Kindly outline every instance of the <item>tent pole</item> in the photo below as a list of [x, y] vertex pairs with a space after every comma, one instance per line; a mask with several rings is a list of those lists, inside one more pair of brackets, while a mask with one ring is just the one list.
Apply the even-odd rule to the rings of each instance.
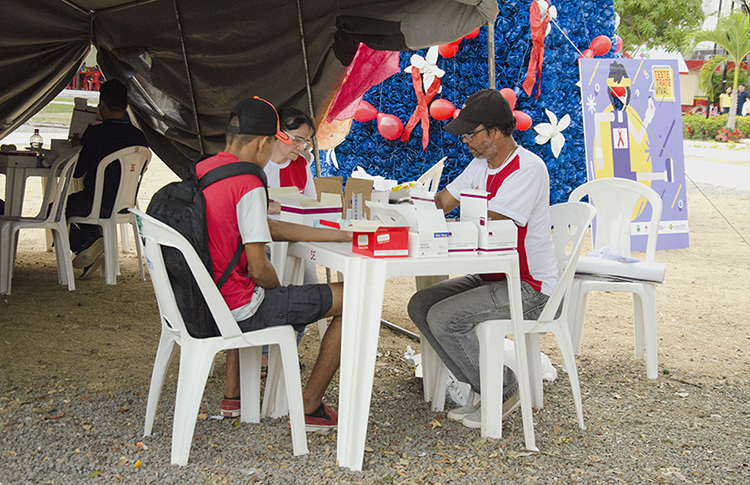
[[488, 63], [489, 85], [489, 89], [496, 89], [496, 79], [495, 62], [494, 25], [494, 21], [487, 23], [488, 31]]
[[177, 2], [177, 0], [173, 0], [175, 10], [175, 14], [179, 35], [183, 58], [189, 90], [197, 132], [198, 146], [201, 155], [205, 155], [198, 115], [196, 100], [189, 66], [184, 38]]
[[[301, 10], [300, 0], [297, 0], [297, 7], [299, 27], [301, 39], [302, 58], [303, 58], [309, 109], [311, 118], [315, 121], [315, 117], [308, 63], [306, 48], [306, 41]], [[313, 154], [315, 162], [316, 173], [316, 177], [321, 177], [321, 169], [317, 138], [313, 136]]]

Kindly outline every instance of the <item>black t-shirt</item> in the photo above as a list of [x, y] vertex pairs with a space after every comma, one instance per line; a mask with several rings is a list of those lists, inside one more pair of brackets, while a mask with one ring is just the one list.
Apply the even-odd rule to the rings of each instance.
[[[93, 125], [86, 129], [81, 139], [82, 149], [79, 156], [74, 175], [76, 178], [83, 177], [83, 192], [93, 200], [95, 187], [97, 167], [103, 158], [116, 151], [131, 146], [148, 146], [145, 135], [128, 121], [114, 120], [105, 120], [97, 125]], [[120, 164], [111, 164], [105, 172], [105, 186], [102, 201], [102, 207], [111, 210], [114, 204], [120, 179]]]

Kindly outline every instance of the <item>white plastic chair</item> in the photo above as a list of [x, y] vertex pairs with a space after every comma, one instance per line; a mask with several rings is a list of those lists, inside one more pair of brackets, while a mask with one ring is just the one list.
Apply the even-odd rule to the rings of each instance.
[[[555, 248], [559, 279], [555, 289], [537, 320], [524, 320], [524, 329], [527, 347], [527, 362], [517, 362], [518, 366], [524, 365], [528, 366], [531, 383], [531, 405], [536, 408], [542, 408], [541, 352], [539, 334], [550, 332], [554, 334], [561, 351], [565, 368], [568, 372], [579, 426], [584, 429], [580, 388], [567, 319], [568, 301], [565, 297], [569, 292], [585, 232], [595, 214], [594, 206], [578, 202], [569, 202], [549, 207], [553, 229], [552, 236]], [[504, 337], [513, 334], [512, 320], [488, 320], [477, 325], [476, 330], [480, 346], [481, 411], [482, 415], [481, 435], [485, 437], [502, 438], [503, 369], [504, 361]], [[436, 380], [431, 381], [432, 396], [428, 396], [433, 403], [433, 409], [444, 406], [448, 369], [440, 362], [441, 369]], [[432, 348], [426, 355], [423, 347], [423, 367], [427, 358], [434, 361]], [[524, 436], [533, 436], [533, 429], [524, 428]]]
[[60, 284], [67, 284], [69, 291], [75, 290], [75, 286], [65, 211], [68, 195], [76, 163], [81, 149], [77, 147], [66, 155], [57, 159], [51, 168], [51, 173], [56, 175], [60, 171], [59, 182], [54, 175], [47, 178], [44, 196], [40, 210], [36, 217], [22, 217], [0, 216], [0, 294], [10, 294], [13, 270], [16, 253], [19, 230], [28, 228], [45, 229], [50, 229], [53, 234], [58, 273], [58, 280]]
[[[82, 217], [76, 216], [68, 219], [68, 223], [81, 223], [101, 226], [103, 235], [105, 262], [103, 271], [106, 278], [106, 284], [116, 285], [116, 277], [119, 273], [119, 262], [117, 228], [118, 224], [131, 224], [136, 241], [138, 240], [134, 216], [126, 210], [135, 207], [137, 192], [141, 178], [146, 169], [152, 155], [148, 148], [141, 146], [134, 146], [119, 150], [105, 157], [98, 165], [95, 186], [95, 194], [90, 215]], [[121, 168], [120, 182], [111, 215], [106, 218], [101, 217], [100, 212], [104, 186], [105, 169], [112, 163], [119, 163]], [[141, 277], [145, 280], [140, 243], [135, 245], [140, 266]]]
[[[662, 212], [662, 200], [654, 190], [641, 183], [621, 178], [605, 178], [586, 183], [574, 190], [569, 197], [569, 201], [577, 201], [588, 195], [590, 203], [597, 207], [597, 216], [594, 226], [596, 230], [592, 233], [594, 251], [609, 244], [616, 252], [630, 257], [631, 223], [634, 208], [645, 198], [651, 206], [651, 218], [648, 224], [648, 234], [645, 263], [653, 263], [656, 249], [658, 230]], [[645, 281], [606, 281], [602, 278], [577, 275], [574, 280], [571, 296], [571, 333], [576, 354], [580, 354], [581, 348], [587, 296], [588, 291], [605, 291], [628, 292], [633, 294], [635, 343], [636, 358], [643, 359], [645, 349], [647, 376], [651, 379], [656, 379], [658, 375], [656, 308], [656, 284]], [[594, 265], [602, 261], [597, 258], [585, 258], [587, 265]], [[606, 271], [596, 272], [606, 277]]]
[[[270, 345], [268, 388], [285, 387], [290, 419], [294, 455], [301, 455], [308, 452], [307, 447], [298, 357], [294, 329], [290, 326], [282, 326], [244, 333], [240, 329], [210, 275], [190, 243], [175, 230], [136, 209], [130, 209], [136, 218], [140, 234], [145, 240], [144, 250], [159, 309], [162, 329], [149, 391], [144, 431], [145, 437], [151, 434], [162, 387], [176, 344], [181, 347], [173, 424], [171, 464], [187, 465], [191, 443], [202, 395], [216, 354], [222, 350], [238, 348], [240, 353], [241, 403], [241, 421], [258, 423], [260, 419], [260, 383], [261, 349], [263, 345]], [[197, 339], [188, 333], [174, 297], [162, 255], [162, 246], [177, 248], [184, 256], [220, 330], [221, 336]]]
[[444, 157], [419, 177], [416, 181], [421, 185], [421, 189], [435, 193], [437, 192], [445, 161], [448, 157]]

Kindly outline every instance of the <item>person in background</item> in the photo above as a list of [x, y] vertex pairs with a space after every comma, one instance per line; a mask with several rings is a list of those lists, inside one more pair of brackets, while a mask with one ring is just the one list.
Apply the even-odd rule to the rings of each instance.
[[[466, 101], [458, 116], [443, 127], [447, 132], [460, 136], [474, 158], [458, 177], [435, 196], [436, 205], [446, 213], [459, 206], [461, 190], [478, 189], [488, 191], [488, 219], [510, 219], [517, 225], [522, 301], [525, 320], [538, 318], [557, 282], [557, 263], [550, 233], [551, 223], [549, 207], [549, 177], [545, 163], [535, 154], [517, 145], [513, 137], [516, 121], [508, 102], [497, 90], [485, 89], [472, 94]], [[479, 363], [479, 343], [475, 330], [476, 325], [487, 320], [511, 318], [507, 282], [503, 274], [464, 275], [443, 281], [415, 293], [409, 302], [408, 313], [425, 338], [458, 380], [470, 384], [472, 390], [466, 405], [448, 412], [448, 417], [461, 422], [469, 428], [481, 428], [481, 397]], [[518, 384], [513, 371], [504, 367], [503, 416], [518, 406]]]
[[748, 97], [748, 93], [745, 89], [745, 84], [739, 84], [737, 90], [737, 112], [736, 110], [737, 115], [743, 116], [743, 109], [746, 101]]
[[[313, 199], [317, 199], [317, 195], [309, 161], [304, 155], [312, 145], [312, 141], [315, 135], [315, 127], [312, 119], [301, 111], [294, 108], [280, 108], [279, 113], [281, 130], [290, 136], [293, 142], [289, 145], [276, 144], [271, 160], [264, 169], [267, 177], [269, 187], [297, 187], [300, 193]], [[278, 203], [271, 203], [269, 210], [269, 214], [279, 213], [280, 208]]]
[[[281, 108], [278, 112], [281, 130], [291, 138], [291, 144], [276, 143], [270, 160], [264, 168], [267, 179], [268, 187], [296, 187], [300, 193], [312, 199], [317, 199], [317, 195], [309, 161], [304, 155], [311, 146], [316, 129], [313, 120], [303, 112], [294, 108]], [[315, 263], [306, 262], [303, 284], [315, 284], [319, 282]], [[280, 202], [270, 201], [268, 214], [280, 214]], [[263, 366], [267, 366], [267, 346], [263, 347]], [[298, 346], [303, 336], [305, 329], [298, 333]]]
[[[66, 208], [66, 217], [87, 216], [91, 212], [94, 196], [97, 169], [103, 158], [118, 150], [131, 146], [149, 146], [145, 135], [131, 124], [127, 112], [128, 103], [126, 86], [118, 80], [111, 80], [102, 84], [100, 91], [100, 98], [98, 107], [102, 122], [87, 128], [80, 140], [81, 149], [73, 177], [83, 178], [83, 190], [69, 195]], [[88, 279], [100, 268], [104, 261], [102, 233], [99, 226], [84, 224], [71, 224], [69, 237], [71, 250], [76, 254], [72, 263], [74, 268], [83, 269], [80, 279]], [[120, 179], [120, 165], [116, 163], [108, 166], [105, 173], [101, 210], [101, 217], [110, 217], [116, 197]]]
[[728, 114], [731, 107], [731, 99], [732, 89], [731, 87], [727, 87], [724, 93], [720, 94], [720, 105], [723, 114]]

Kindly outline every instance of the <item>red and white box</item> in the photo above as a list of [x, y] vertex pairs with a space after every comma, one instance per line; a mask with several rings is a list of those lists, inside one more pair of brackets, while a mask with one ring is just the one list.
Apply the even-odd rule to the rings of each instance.
[[517, 248], [517, 226], [512, 220], [507, 219], [503, 220], [489, 220], [482, 224], [478, 230], [478, 251], [479, 255], [491, 255], [501, 251], [514, 250]]
[[269, 197], [273, 200], [279, 202], [281, 206], [280, 220], [315, 227], [320, 226], [320, 219], [336, 219], [340, 218], [342, 211], [342, 203], [341, 196], [336, 194], [322, 193], [320, 202], [303, 195], [299, 193], [296, 187], [284, 187], [282, 188], [269, 188]]

